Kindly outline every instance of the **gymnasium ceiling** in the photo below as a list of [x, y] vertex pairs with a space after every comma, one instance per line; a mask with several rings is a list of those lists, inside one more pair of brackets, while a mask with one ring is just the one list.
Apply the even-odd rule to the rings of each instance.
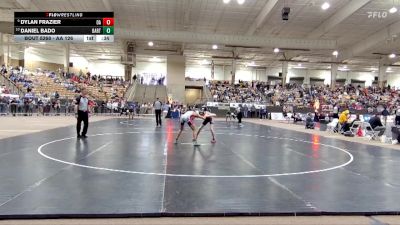
[[[341, 69], [346, 63], [348, 69], [356, 71], [370, 71], [378, 68], [380, 59], [396, 71], [399, 57], [389, 59], [388, 54], [395, 53], [400, 54], [400, 0], [245, 0], [244, 4], [239, 5], [236, 0], [232, 0], [227, 5], [221, 0], [0, 0], [0, 30], [10, 30], [14, 11], [114, 11], [115, 18], [116, 42], [112, 44], [75, 44], [71, 46], [72, 55], [81, 55], [92, 61], [97, 61], [102, 53], [108, 60], [118, 62], [125, 54], [127, 41], [136, 44], [137, 61], [150, 61], [155, 55], [162, 62], [167, 54], [184, 54], [188, 64], [210, 63], [213, 59], [215, 64], [230, 65], [232, 61], [229, 57], [236, 55], [238, 66], [280, 67], [283, 60], [293, 60], [288, 65], [294, 67], [298, 66], [313, 69], [330, 69], [330, 62], [339, 62]], [[288, 22], [281, 19], [281, 11], [284, 6], [291, 8]], [[38, 48], [59, 49], [59, 45], [46, 43], [46, 45], [28, 44]], [[386, 18], [369, 18], [369, 12], [387, 13]], [[387, 11], [394, 6], [399, 8], [398, 12], [392, 14]], [[321, 6], [325, 1], [331, 5], [326, 11]], [[286, 49], [278, 53], [273, 52], [274, 47]], [[331, 55], [334, 49], [339, 52], [338, 58]], [[218, 50], [212, 50], [212, 44], [218, 44]], [[27, 44], [13, 44], [14, 49]], [[148, 46], [148, 41], [153, 41], [155, 46]]]

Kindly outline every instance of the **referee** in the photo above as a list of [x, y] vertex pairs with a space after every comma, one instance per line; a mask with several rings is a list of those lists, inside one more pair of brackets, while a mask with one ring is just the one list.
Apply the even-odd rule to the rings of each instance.
[[154, 104], [155, 113], [156, 119], [156, 125], [157, 127], [162, 125], [161, 119], [162, 105], [161, 100], [160, 102], [158, 97]]
[[[77, 137], [80, 138], [87, 138], [86, 134], [88, 130], [89, 122], [89, 101], [87, 97], [86, 98], [87, 92], [86, 88], [82, 88], [81, 91], [80, 96], [76, 98], [75, 104], [75, 115], [77, 119], [77, 124], [76, 128], [77, 130]], [[84, 125], [82, 133], [81, 132], [81, 124], [83, 120]]]

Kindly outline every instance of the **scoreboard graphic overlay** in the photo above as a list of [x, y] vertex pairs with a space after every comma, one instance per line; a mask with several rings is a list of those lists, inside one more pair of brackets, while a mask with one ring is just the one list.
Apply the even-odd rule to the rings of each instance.
[[110, 42], [114, 42], [114, 12], [14, 12], [14, 39], [18, 42], [85, 42], [89, 43]]

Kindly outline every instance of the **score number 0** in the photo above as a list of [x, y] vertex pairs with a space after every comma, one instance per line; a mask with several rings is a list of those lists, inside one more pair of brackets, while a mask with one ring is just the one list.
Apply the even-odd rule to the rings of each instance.
[[102, 20], [98, 19], [97, 21], [96, 19], [96, 25], [99, 26], [113, 26], [114, 24], [114, 19], [112, 18], [103, 18]]
[[106, 26], [113, 26], [114, 24], [114, 18], [103, 18], [103, 24], [101, 25]]

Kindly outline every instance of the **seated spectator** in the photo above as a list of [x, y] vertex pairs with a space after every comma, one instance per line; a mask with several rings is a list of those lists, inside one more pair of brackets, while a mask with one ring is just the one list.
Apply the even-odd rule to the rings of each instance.
[[375, 114], [375, 116], [371, 117], [369, 121], [370, 124], [372, 128], [373, 129], [377, 128], [375, 127], [383, 126], [383, 125], [380, 118], [378, 114]]
[[301, 118], [300, 114], [296, 113], [293, 113], [292, 117], [294, 121], [295, 122], [293, 123], [302, 122], [302, 118]]
[[348, 121], [350, 117], [350, 113], [349, 110], [346, 110], [342, 112], [339, 117], [340, 131], [341, 133], [342, 131], [342, 133], [347, 131], [350, 130], [350, 123], [349, 125]]
[[361, 121], [360, 116], [359, 114], [356, 114], [356, 118], [351, 122], [350, 127], [352, 127], [355, 122], [360, 121]]
[[313, 120], [312, 115], [313, 114], [309, 113], [307, 115], [305, 128], [308, 129], [314, 129], [315, 127], [315, 122]]

